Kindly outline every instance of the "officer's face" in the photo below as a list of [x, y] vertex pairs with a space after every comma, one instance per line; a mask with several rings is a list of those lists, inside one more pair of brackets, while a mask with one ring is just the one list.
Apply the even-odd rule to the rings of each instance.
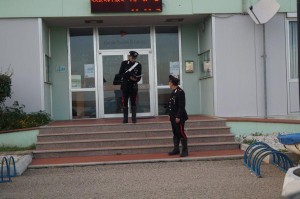
[[169, 84], [169, 88], [172, 89], [173, 84], [172, 83], [170, 80], [168, 83]]
[[129, 56], [129, 60], [132, 62], [135, 62], [136, 61], [136, 57]]

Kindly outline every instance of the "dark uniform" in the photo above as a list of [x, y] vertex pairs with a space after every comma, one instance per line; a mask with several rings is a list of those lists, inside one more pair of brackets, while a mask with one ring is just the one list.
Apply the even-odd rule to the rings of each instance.
[[[177, 87], [171, 93], [168, 105], [169, 110], [169, 115], [173, 133], [173, 137], [174, 147], [173, 151], [169, 152], [169, 155], [175, 155], [180, 153], [179, 148], [179, 144], [181, 140], [182, 147], [182, 151], [181, 156], [184, 157], [188, 155], [187, 137], [185, 133], [184, 126], [185, 122], [188, 118], [187, 111], [186, 113], [185, 106], [185, 93], [178, 85], [179, 81], [180, 80], [170, 75], [169, 78], [172, 83], [176, 83], [175, 84]], [[176, 122], [176, 118], [177, 118], [181, 119], [179, 123]]]
[[[127, 71], [137, 62], [133, 62], [129, 60], [128, 60], [121, 62], [121, 68], [120, 66], [119, 74], [123, 77], [123, 81], [121, 85], [122, 96], [123, 114], [124, 115], [123, 119], [123, 123], [127, 123], [128, 121], [128, 99], [130, 98], [131, 107], [132, 115], [132, 122], [135, 123], [136, 121], [136, 105], [138, 93], [138, 87], [137, 83], [139, 82], [141, 78], [142, 68], [141, 64], [139, 62], [135, 67], [135, 68], [130, 71]], [[134, 57], [135, 59], [138, 55], [138, 53], [134, 51], [130, 51], [130, 56]], [[131, 78], [132, 77], [136, 80], [132, 80]]]

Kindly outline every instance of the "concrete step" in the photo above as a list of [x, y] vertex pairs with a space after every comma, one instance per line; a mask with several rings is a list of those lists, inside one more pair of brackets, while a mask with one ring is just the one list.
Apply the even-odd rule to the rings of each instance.
[[[148, 122], [133, 124], [132, 123], [124, 124], [120, 123], [116, 124], [97, 124], [81, 125], [59, 126], [44, 126], [39, 128], [39, 133], [40, 135], [45, 134], [54, 134], [73, 133], [92, 132], [115, 131], [120, 131], [120, 130], [124, 131], [145, 130], [145, 129], [149, 130], [154, 129], [169, 129], [170, 127], [170, 122], [166, 121], [162, 121], [164, 122]], [[185, 125], [186, 128], [209, 127], [218, 127], [225, 126], [227, 122], [223, 119], [209, 119], [207, 120], [203, 120], [197, 121], [199, 120], [190, 121], [188, 120]]]
[[[114, 147], [121, 146], [133, 146], [131, 147], [137, 146], [160, 145], [165, 145], [172, 144], [173, 140], [172, 136], [164, 137], [160, 136], [161, 137], [136, 138], [132, 138], [104, 139], [99, 139], [68, 141], [44, 142], [38, 142], [36, 146], [37, 150], [65, 149], [72, 149], [79, 148], [77, 149], [88, 148]], [[199, 135], [189, 136], [188, 140], [190, 144], [197, 143], [202, 143], [225, 142], [234, 142], [234, 135], [230, 134], [225, 135]]]
[[[105, 139], [131, 138], [140, 138], [157, 137], [162, 136], [164, 137], [172, 135], [172, 131], [169, 127], [168, 129], [154, 129], [148, 130], [116, 131], [91, 132], [66, 133], [57, 133], [43, 134], [39, 134], [37, 137], [38, 142], [64, 141], [79, 140]], [[188, 136], [197, 135], [217, 135], [230, 134], [230, 128], [225, 126], [219, 127], [207, 127], [187, 128], [185, 129]]]
[[[34, 158], [44, 158], [63, 157], [67, 157], [90, 156], [106, 155], [127, 154], [139, 154], [162, 153], [166, 153], [172, 149], [172, 145], [168, 144], [163, 145], [157, 145], [141, 146], [137, 146], [131, 147], [133, 146], [112, 147], [96, 148], [72, 149], [67, 149], [45, 150], [36, 150], [33, 152]], [[215, 143], [189, 143], [189, 151], [195, 151], [216, 150], [220, 150], [239, 149], [239, 143], [233, 142], [219, 142]]]

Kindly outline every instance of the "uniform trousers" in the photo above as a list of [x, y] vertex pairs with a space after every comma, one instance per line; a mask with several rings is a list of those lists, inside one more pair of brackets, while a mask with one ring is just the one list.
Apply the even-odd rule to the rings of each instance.
[[170, 116], [170, 120], [171, 124], [174, 137], [178, 139], [179, 140], [188, 138], [187, 137], [185, 133], [184, 127], [185, 123], [184, 121], [180, 121], [179, 123], [176, 123], [176, 117], [172, 116]]
[[127, 85], [122, 87], [122, 102], [123, 108], [128, 108], [128, 100], [130, 99], [131, 108], [132, 107], [136, 107], [137, 98], [138, 90], [137, 84], [132, 84], [134, 85]]

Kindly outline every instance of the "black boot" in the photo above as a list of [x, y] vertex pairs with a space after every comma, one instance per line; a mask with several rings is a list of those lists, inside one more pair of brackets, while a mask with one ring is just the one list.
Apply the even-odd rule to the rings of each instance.
[[137, 122], [136, 117], [136, 106], [132, 106], [131, 108], [132, 114], [132, 123], [136, 123]]
[[124, 107], [123, 110], [123, 123], [128, 123], [128, 107]]
[[174, 149], [170, 152], [169, 151], [168, 155], [176, 155], [180, 153], [179, 147], [179, 143], [180, 141], [177, 137], [173, 136]]
[[183, 138], [181, 139], [182, 149], [182, 154], [181, 152], [180, 157], [184, 157], [188, 156], [188, 149], [187, 138]]

